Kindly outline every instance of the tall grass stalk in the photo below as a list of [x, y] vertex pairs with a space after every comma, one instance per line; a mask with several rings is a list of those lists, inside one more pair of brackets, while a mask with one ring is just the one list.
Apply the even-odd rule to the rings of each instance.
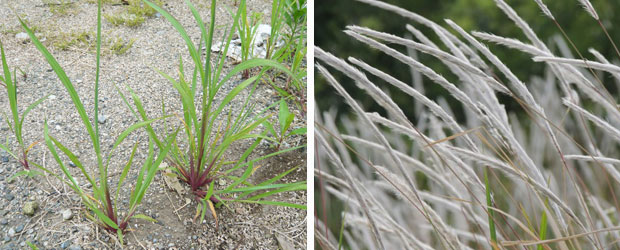
[[[317, 163], [322, 171], [314, 171], [322, 188], [333, 201], [346, 203], [344, 224], [344, 243], [332, 233], [342, 228], [315, 228], [316, 242], [325, 249], [362, 245], [383, 249], [511, 249], [610, 249], [618, 249], [618, 203], [615, 195], [620, 178], [617, 168], [620, 155], [620, 109], [618, 97], [610, 94], [608, 79], [599, 77], [603, 71], [620, 81], [620, 68], [603, 55], [590, 49], [596, 60], [589, 60], [577, 51], [578, 59], [563, 51], [557, 55], [542, 41], [512, 7], [502, 0], [495, 1], [499, 9], [522, 30], [527, 41], [463, 29], [449, 18], [441, 25], [411, 11], [376, 0], [357, 0], [401, 16], [415, 23], [404, 27], [412, 34], [401, 36], [352, 25], [344, 31], [353, 41], [363, 43], [410, 68], [417, 83], [409, 83], [409, 79], [398, 79], [357, 58], [340, 59], [320, 48], [315, 49], [318, 72], [350, 108], [355, 116], [338, 115], [334, 110], [316, 112]], [[521, 80], [483, 41], [496, 43], [526, 54], [545, 69], [545, 77], [535, 76]], [[384, 87], [386, 83], [411, 97], [416, 107], [414, 115], [407, 115], [407, 107], [400, 107]], [[555, 41], [562, 48], [576, 48], [550, 10], [540, 1], [536, 1], [546, 17], [556, 24], [563, 38]], [[350, 93], [354, 85], [380, 105], [380, 110], [365, 110]], [[439, 74], [440, 70], [411, 54], [426, 54], [441, 62], [450, 73]], [[442, 87], [450, 94], [432, 99], [423, 92], [430, 87]], [[579, 1], [596, 21], [603, 20], [588, 1]], [[327, 225], [327, 215], [317, 215], [318, 225]], [[419, 83], [422, 75], [430, 80], [422, 89]], [[333, 74], [345, 75], [344, 82], [338, 82]], [[463, 112], [464, 119], [455, 118], [455, 112]], [[508, 104], [516, 104], [519, 108], [507, 109]]]

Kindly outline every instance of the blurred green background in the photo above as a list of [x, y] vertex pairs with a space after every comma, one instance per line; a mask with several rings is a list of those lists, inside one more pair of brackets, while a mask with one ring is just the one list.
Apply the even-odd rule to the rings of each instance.
[[[345, 59], [350, 56], [358, 58], [407, 83], [413, 82], [409, 67], [349, 37], [341, 31], [348, 25], [359, 25], [401, 36], [406, 34], [405, 24], [411, 24], [437, 43], [441, 44], [431, 30], [425, 29], [420, 25], [390, 12], [352, 0], [315, 0], [315, 44], [324, 50]], [[449, 29], [443, 20], [448, 18], [454, 21], [467, 31], [482, 31], [529, 42], [522, 33], [491, 0], [383, 0], [419, 14]], [[593, 56], [587, 52], [588, 47], [600, 51], [607, 59], [614, 61], [619, 59], [598, 23], [579, 4], [578, 0], [547, 0], [546, 3], [558, 22], [585, 57], [594, 60]], [[561, 36], [560, 31], [552, 21], [544, 15], [533, 0], [507, 0], [508, 4], [523, 18], [556, 55], [562, 55], [553, 41], [553, 36]], [[534, 63], [529, 56], [521, 52], [504, 47], [484, 42], [519, 78], [527, 84], [532, 76], [542, 76], [544, 63]], [[315, 99], [318, 110], [323, 111], [337, 108], [339, 115], [348, 115], [350, 109], [318, 73], [315, 73]], [[602, 22], [616, 44], [620, 45], [620, 15], [615, 15], [620, 9], [620, 0], [591, 0]], [[318, 219], [324, 220], [323, 207], [329, 212], [326, 216], [330, 229], [335, 233], [339, 232], [342, 219], [343, 204], [330, 202], [329, 196], [325, 197], [328, 202], [322, 203], [318, 179], [315, 179], [315, 205]], [[350, 93], [363, 105], [366, 110], [382, 112], [381, 108], [347, 78], [328, 67], [330, 71]], [[416, 121], [411, 104], [411, 98], [392, 87], [378, 81], [380, 87], [387, 89], [394, 100], [412, 120]], [[437, 60], [429, 56], [418, 53], [419, 60], [455, 83], [456, 78]], [[447, 94], [442, 88], [424, 78], [426, 96], [432, 99]], [[618, 91], [609, 74], [605, 74], [602, 78], [608, 90], [618, 99]], [[506, 105], [508, 109], [520, 113], [521, 108], [511, 99], [499, 100]], [[459, 104], [450, 102], [458, 119], [462, 119]], [[391, 46], [401, 51], [406, 52], [402, 47]], [[377, 79], [367, 74], [370, 80]], [[575, 51], [570, 51], [577, 57]]]

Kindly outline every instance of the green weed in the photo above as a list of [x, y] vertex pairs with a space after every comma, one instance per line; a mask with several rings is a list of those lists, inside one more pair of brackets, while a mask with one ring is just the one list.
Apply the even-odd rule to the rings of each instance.
[[[202, 204], [201, 217], [209, 208], [217, 219], [214, 206], [225, 205], [229, 202], [242, 202], [286, 206], [305, 209], [305, 205], [275, 201], [261, 200], [264, 198], [282, 192], [306, 189], [306, 182], [274, 184], [296, 168], [292, 168], [273, 178], [258, 184], [251, 184], [247, 181], [260, 166], [256, 165], [258, 161], [302, 147], [294, 147], [249, 160], [249, 156], [265, 136], [265, 132], [258, 134], [253, 132], [258, 126], [266, 121], [269, 117], [264, 110], [255, 115], [254, 105], [249, 102], [259, 80], [268, 68], [292, 74], [286, 67], [272, 60], [260, 59], [250, 59], [237, 65], [226, 74], [222, 74], [226, 56], [222, 56], [215, 64], [211, 63], [211, 49], [216, 19], [216, 0], [211, 1], [211, 18], [208, 29], [195, 8], [191, 3], [187, 3], [201, 31], [201, 42], [196, 46], [180, 23], [166, 11], [151, 2], [143, 0], [170, 22], [184, 40], [195, 66], [191, 82], [186, 82], [182, 59], [179, 63], [179, 79], [177, 80], [158, 70], [163, 77], [169, 80], [180, 95], [183, 108], [182, 118], [188, 149], [184, 149], [174, 146], [167, 161], [180, 179], [190, 185], [192, 191]], [[244, 80], [227, 93], [222, 93], [225, 97], [218, 103], [215, 98], [222, 89], [221, 87], [236, 75], [244, 70], [256, 67], [263, 67], [262, 71], [257, 75]], [[222, 157], [232, 158], [227, 152], [232, 144], [249, 140], [254, 140], [250, 147], [236, 160], [227, 161]], [[234, 32], [237, 28], [242, 9], [240, 7], [234, 17], [233, 23], [224, 39], [225, 43], [222, 55], [226, 55]], [[244, 90], [250, 92], [239, 111], [226, 111], [228, 105]], [[214, 185], [215, 181], [221, 178], [229, 179], [233, 182], [220, 190], [215, 190]], [[144, 120], [148, 119], [137, 98], [133, 95], [138, 111], [134, 112]], [[203, 93], [201, 103], [195, 103], [194, 98], [197, 94], [198, 88]], [[206, 55], [203, 61], [200, 49], [205, 42]], [[147, 125], [147, 129], [153, 138], [157, 138], [152, 128]], [[244, 171], [241, 177], [232, 174], [237, 170]], [[266, 192], [250, 196], [256, 192]], [[246, 1], [241, 1], [242, 7]]]
[[[96, 166], [99, 172], [91, 175], [84, 165], [71, 150], [66, 147], [49, 133], [46, 121], [44, 128], [45, 142], [52, 156], [60, 167], [65, 178], [53, 174], [53, 171], [47, 170], [46, 172], [51, 173], [66, 184], [80, 196], [83, 205], [87, 207], [88, 211], [85, 215], [106, 230], [117, 235], [122, 245], [124, 233], [127, 231], [130, 219], [137, 219], [154, 220], [143, 214], [136, 214], [136, 209], [144, 198], [146, 192], [165, 157], [172, 146], [173, 139], [176, 133], [171, 133], [164, 141], [158, 141], [158, 152], [156, 153], [154, 147], [154, 137], [149, 138], [148, 155], [144, 163], [138, 172], [130, 196], [126, 213], [119, 213], [118, 201], [120, 188], [126, 178], [132, 163], [138, 143], [134, 145], [131, 155], [118, 181], [115, 197], [111, 195], [108, 174], [108, 168], [114, 152], [121, 143], [134, 131], [144, 127], [149, 124], [165, 117], [150, 120], [137, 123], [124, 130], [117, 138], [107, 157], [103, 156], [100, 141], [98, 122], [92, 123], [75, 88], [61, 66], [34, 34], [32, 30], [20, 19], [21, 24], [31, 38], [33, 43], [46, 59], [69, 94], [79, 116], [87, 131], [96, 157], [96, 163], [88, 163]], [[97, 16], [96, 53], [96, 72], [94, 92], [94, 116], [93, 120], [97, 121], [98, 113], [99, 76], [101, 48], [101, 2], [99, 2]], [[61, 158], [62, 153], [76, 166], [91, 186], [92, 190], [85, 190], [77, 182], [74, 177], [68, 170]]]
[[[157, 12], [149, 6], [144, 4], [139, 0], [131, 0], [127, 3], [129, 3], [122, 12], [114, 14], [104, 14], [104, 18], [113, 25], [117, 26], [124, 25], [130, 27], [136, 27], [140, 25], [145, 22], [147, 18], [152, 17]], [[162, 2], [158, 0], [154, 2], [161, 6]]]
[[57, 15], [65, 15], [70, 14], [77, 13], [78, 10], [75, 4], [76, 3], [69, 0], [43, 0], [43, 3], [49, 6], [50, 12]]
[[128, 41], [126, 41], [119, 37], [115, 38], [117, 39], [112, 39], [109, 44], [109, 49], [113, 54], [120, 55], [125, 54], [133, 45], [136, 40], [137, 39], [131, 39]]
[[278, 123], [279, 126], [274, 126], [271, 122], [267, 121], [263, 124], [268, 130], [271, 134], [273, 136], [267, 139], [272, 141], [277, 144], [276, 149], [277, 151], [286, 138], [296, 135], [306, 135], [306, 127], [290, 130], [291, 126], [295, 116], [294, 113], [291, 113], [285, 99], [281, 99], [279, 106]]
[[39, 166], [31, 162], [28, 158], [28, 153], [38, 142], [33, 142], [28, 146], [24, 143], [23, 136], [23, 123], [28, 113], [38, 105], [44, 101], [49, 95], [41, 98], [31, 104], [20, 114], [18, 110], [17, 85], [17, 75], [15, 69], [12, 77], [1, 40], [0, 42], [0, 56], [2, 64], [3, 75], [0, 75], [0, 86], [6, 87], [11, 112], [12, 116], [12, 120], [5, 116], [8, 125], [18, 141], [20, 152], [17, 154], [11, 151], [8, 142], [8, 137], [6, 144], [0, 144], [0, 149], [4, 150], [14, 158], [20, 162], [24, 170], [18, 172], [7, 180], [9, 182], [14, 178], [25, 175], [32, 177], [43, 173], [33, 169], [32, 168], [33, 165], [39, 169]]

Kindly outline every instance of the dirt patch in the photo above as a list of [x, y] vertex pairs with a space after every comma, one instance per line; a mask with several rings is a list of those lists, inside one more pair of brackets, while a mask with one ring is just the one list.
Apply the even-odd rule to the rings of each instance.
[[[51, 134], [78, 155], [91, 171], [95, 171], [96, 159], [87, 135], [69, 96], [50, 67], [32, 43], [16, 38], [16, 34], [22, 31], [12, 9], [37, 29], [44, 42], [72, 80], [91, 118], [92, 117], [95, 70], [95, 55], [89, 41], [73, 43], [66, 48], [55, 48], [52, 33], [95, 32], [97, 4], [77, 0], [66, 13], [61, 15], [50, 12], [50, 5], [37, 0], [27, 0], [16, 3], [0, 2], [0, 35], [10, 67], [19, 67], [24, 73], [18, 72], [18, 94], [20, 110], [44, 95], [50, 94], [50, 98], [30, 113], [24, 123], [24, 139], [27, 144], [43, 139], [43, 124], [47, 120]], [[156, 218], [157, 223], [132, 219], [130, 226], [132, 231], [125, 236], [128, 249], [276, 249], [287, 242], [299, 249], [306, 248], [306, 210], [240, 203], [218, 208], [218, 224], [209, 212], [203, 221], [194, 220], [198, 203], [189, 195], [180, 195], [166, 187], [162, 175], [157, 175], [137, 212]], [[155, 72], [156, 68], [176, 78], [180, 56], [183, 60], [186, 72], [192, 72], [191, 60], [179, 35], [164, 18], [154, 15], [137, 27], [115, 26], [103, 20], [104, 38], [135, 41], [123, 54], [108, 53], [101, 58], [100, 111], [107, 119], [100, 126], [101, 140], [106, 156], [118, 134], [137, 121], [124, 104], [115, 87], [123, 88], [128, 86], [135, 90], [143, 101], [149, 117], [162, 116], [161, 101], [165, 101], [167, 112], [182, 112], [178, 95], [169, 82]], [[2, 151], [0, 158], [0, 249], [27, 248], [26, 242], [30, 242], [42, 249], [87, 249], [120, 248], [115, 235], [109, 235], [84, 216], [84, 209], [74, 192], [52, 177], [20, 178], [8, 184], [7, 178], [22, 169], [17, 162]], [[128, 195], [137, 172], [146, 156], [148, 136], [142, 130], [133, 134], [115, 151], [110, 164], [110, 185], [116, 186], [119, 173], [129, 157], [133, 143], [141, 142], [127, 181], [121, 188], [120, 209], [127, 205]], [[300, 149], [259, 162], [261, 166], [250, 181], [256, 183], [266, 180], [296, 166], [300, 167], [280, 181], [287, 183], [306, 180], [306, 149]], [[178, 19], [194, 40], [198, 41], [200, 33], [184, 1], [165, 1], [165, 9]], [[251, 100], [262, 110], [281, 99], [270, 86], [259, 85]], [[216, 36], [222, 36], [231, 20], [228, 10], [236, 10], [232, 0], [219, 4], [217, 13]], [[29, 155], [30, 159], [60, 173], [53, 159], [42, 144], [37, 144]], [[304, 190], [273, 196], [268, 199], [300, 204], [306, 204], [307, 194]], [[271, 6], [270, 0], [248, 1], [248, 11], [262, 12], [266, 23], [269, 19]], [[15, 147], [16, 141], [3, 118], [0, 122], [0, 138]], [[232, 146], [226, 159], [237, 159], [253, 141], [248, 141]], [[32, 217], [23, 215], [22, 207], [28, 201], [36, 201], [40, 207]], [[250, 157], [257, 157], [273, 152], [269, 144], [263, 142]], [[288, 105], [297, 116], [293, 126], [305, 126], [305, 120], [295, 105]], [[291, 137], [285, 142], [291, 147], [307, 143], [304, 137]], [[196, 4], [204, 20], [209, 20], [208, 4]], [[89, 188], [76, 167], [69, 169], [85, 189]], [[122, 6], [108, 3], [104, 8], [104, 13], [117, 13]], [[0, 103], [3, 112], [8, 112], [8, 101], [2, 88]], [[234, 88], [241, 78], [237, 77], [224, 85], [224, 91]], [[227, 112], [236, 112], [235, 104], [240, 104], [248, 94], [246, 90]], [[67, 209], [71, 210], [72, 218], [66, 221], [61, 213]], [[157, 131], [163, 131], [163, 125], [159, 123], [154, 126]], [[230, 64], [223, 71], [230, 70]]]

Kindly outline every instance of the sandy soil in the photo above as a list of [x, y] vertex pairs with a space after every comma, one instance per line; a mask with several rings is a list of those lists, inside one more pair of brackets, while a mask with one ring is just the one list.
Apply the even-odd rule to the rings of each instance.
[[[68, 15], [60, 15], [50, 12], [50, 6], [40, 0], [0, 1], [0, 35], [10, 67], [18, 67], [26, 73], [18, 73], [18, 96], [21, 110], [38, 98], [50, 93], [50, 98], [29, 114], [24, 124], [24, 139], [27, 144], [43, 139], [43, 122], [48, 121], [51, 134], [78, 155], [81, 161], [94, 170], [95, 157], [88, 136], [68, 95], [50, 67], [32, 43], [16, 38], [16, 33], [22, 32], [14, 12], [40, 28], [41, 37], [47, 38], [45, 43], [62, 66], [76, 87], [83, 102], [92, 118], [95, 71], [95, 55], [92, 48], [85, 46], [73, 46], [66, 50], [55, 49], [52, 45], [54, 33], [76, 31], [96, 31], [96, 5], [85, 1], [77, 1]], [[231, 209], [218, 208], [219, 227], [210, 214], [201, 222], [193, 220], [197, 204], [189, 194], [180, 195], [165, 186], [162, 176], [158, 174], [138, 211], [158, 219], [157, 223], [133, 220], [130, 226], [133, 231], [127, 234], [125, 248], [132, 249], [275, 249], [306, 248], [306, 210], [250, 204], [232, 204]], [[192, 71], [190, 60], [183, 41], [164, 18], [155, 15], [139, 27], [112, 26], [104, 20], [103, 27], [104, 38], [137, 39], [132, 47], [123, 55], [107, 54], [101, 58], [100, 111], [107, 119], [100, 127], [103, 147], [107, 154], [118, 134], [137, 121], [123, 102], [115, 87], [129, 86], [137, 92], [148, 111], [150, 117], [162, 116], [161, 103], [163, 99], [168, 112], [181, 112], [178, 95], [169, 82], [152, 70], [156, 68], [176, 78], [180, 55], [183, 59], [186, 73]], [[22, 169], [17, 161], [0, 153], [0, 249], [27, 248], [26, 241], [34, 243], [41, 249], [95, 249], [120, 247], [115, 236], [105, 233], [91, 221], [84, 217], [84, 208], [75, 194], [52, 177], [21, 178], [9, 183], [5, 179]], [[306, 151], [301, 149], [260, 162], [261, 167], [252, 178], [252, 182], [260, 182], [296, 166], [302, 166], [281, 181], [288, 182], [304, 181], [306, 176]], [[131, 148], [136, 141], [141, 143], [130, 175], [134, 176], [146, 155], [148, 136], [142, 130], [133, 134], [115, 151], [110, 166], [110, 184], [115, 185], [122, 167], [128, 159]], [[184, 1], [166, 1], [165, 8], [183, 24], [193, 40], [198, 41], [199, 31]], [[251, 99], [260, 110], [281, 99], [270, 86], [260, 85]], [[60, 173], [58, 166], [42, 144], [37, 144], [29, 155], [30, 159]], [[220, 1], [217, 14], [216, 32], [221, 35], [231, 20], [228, 10], [234, 10], [233, 1]], [[269, 199], [302, 204], [306, 204], [307, 194], [304, 190], [274, 196]], [[249, 11], [264, 13], [264, 20], [269, 20], [270, 1], [264, 0], [248, 0]], [[3, 118], [0, 122], [0, 138], [15, 148], [17, 143]], [[32, 218], [22, 214], [22, 206], [29, 200], [36, 200], [41, 205]], [[237, 159], [251, 142], [232, 146], [226, 159]], [[268, 144], [261, 144], [250, 157], [259, 157], [274, 151]], [[294, 105], [289, 104], [297, 116], [293, 126], [305, 126], [305, 120]], [[0, 105], [2, 112], [9, 112], [6, 92], [0, 93]], [[197, 5], [204, 20], [209, 18], [208, 5], [201, 1]], [[291, 146], [306, 144], [306, 138], [292, 137], [286, 143]], [[248, 93], [244, 92], [227, 112], [235, 112]], [[103, 13], [114, 13], [124, 7], [120, 5], [106, 5]], [[63, 220], [61, 211], [71, 209], [74, 216], [69, 220]], [[128, 199], [131, 177], [120, 190]], [[224, 90], [231, 89], [240, 81], [237, 77], [224, 86]], [[81, 176], [77, 168], [72, 168], [74, 176]], [[155, 129], [162, 132], [163, 126], [156, 123]]]

